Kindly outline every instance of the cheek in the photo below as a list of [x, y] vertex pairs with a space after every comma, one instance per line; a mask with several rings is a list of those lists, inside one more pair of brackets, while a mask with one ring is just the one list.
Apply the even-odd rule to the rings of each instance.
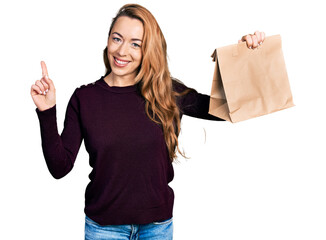
[[116, 46], [110, 42], [109, 42], [107, 46], [107, 52], [108, 56], [112, 55], [117, 49], [117, 46]]
[[113, 52], [114, 54], [114, 49], [108, 47], [107, 52], [108, 60], [111, 66], [112, 66], [112, 65], [114, 61], [113, 54], [114, 56]]
[[142, 55], [141, 51], [136, 53], [135, 52], [134, 57], [135, 61], [141, 62], [142, 60]]
[[114, 48], [113, 50], [112, 46], [109, 45], [107, 49], [107, 52], [108, 56], [112, 55], [113, 51], [114, 53]]

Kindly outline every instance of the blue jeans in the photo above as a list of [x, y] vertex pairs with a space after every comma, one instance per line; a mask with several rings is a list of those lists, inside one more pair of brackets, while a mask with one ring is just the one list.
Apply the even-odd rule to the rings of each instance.
[[104, 226], [100, 225], [86, 216], [85, 221], [85, 240], [173, 240], [173, 217], [165, 220], [161, 222], [155, 222], [147, 224], [117, 225], [106, 225]]

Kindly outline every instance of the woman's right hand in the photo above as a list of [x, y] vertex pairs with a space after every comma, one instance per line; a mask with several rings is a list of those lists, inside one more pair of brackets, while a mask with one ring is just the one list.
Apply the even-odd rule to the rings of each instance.
[[42, 73], [42, 77], [41, 79], [36, 81], [31, 87], [31, 95], [34, 102], [34, 103], [39, 110], [42, 111], [46, 110], [52, 107], [56, 104], [56, 100], [55, 89], [54, 85], [52, 81], [48, 76], [47, 68], [45, 62], [41, 60]]

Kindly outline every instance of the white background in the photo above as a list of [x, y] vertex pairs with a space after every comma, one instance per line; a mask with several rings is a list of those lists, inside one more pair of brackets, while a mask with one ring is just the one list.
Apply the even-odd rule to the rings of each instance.
[[[184, 116], [182, 120], [182, 133], [179, 139], [181, 146], [192, 159], [179, 158], [180, 164], [174, 164], [176, 178], [169, 184], [175, 190], [174, 221], [174, 240], [190, 239], [253, 240], [326, 239], [326, 217], [325, 88], [325, 15], [322, 1], [203, 1], [145, 1], [136, 1], [150, 10], [159, 23], [168, 43], [169, 64], [172, 75], [202, 93], [210, 94], [214, 65], [210, 56], [215, 48], [237, 43], [241, 36], [259, 30], [265, 32], [267, 36], [278, 34], [282, 37], [283, 51], [291, 87], [296, 107], [236, 124], [203, 120]], [[40, 61], [44, 60], [48, 67], [49, 74], [57, 89], [57, 111], [58, 129], [62, 131], [65, 111], [69, 99], [75, 87], [98, 80], [105, 73], [102, 57], [111, 20], [126, 1], [51, 1], [19, 0], [15, 1], [0, 1], [1, 36], [0, 40], [1, 118], [1, 141], [0, 207], [1, 235], [3, 239], [84, 239], [84, 193], [90, 170], [87, 153], [82, 145], [73, 170], [64, 179], [54, 180], [48, 171], [42, 154], [39, 124], [30, 92], [30, 86], [41, 77]]]

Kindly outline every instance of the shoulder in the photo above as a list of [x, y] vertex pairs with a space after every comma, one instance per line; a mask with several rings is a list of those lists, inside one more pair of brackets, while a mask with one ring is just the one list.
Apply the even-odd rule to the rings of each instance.
[[76, 88], [76, 90], [78, 89], [80, 91], [87, 91], [89, 89], [94, 88], [97, 81], [95, 81], [90, 83], [84, 84]]
[[180, 93], [188, 89], [192, 89], [188, 87], [182, 82], [182, 81], [176, 78], [172, 77], [171, 76], [172, 84], [173, 91]]
[[176, 78], [172, 77], [171, 76], [173, 90], [178, 90], [182, 88], [185, 88], [186, 87], [183, 82]]
[[174, 95], [176, 98], [176, 102], [181, 112], [184, 112], [185, 109], [192, 106], [197, 103], [198, 92], [194, 89], [187, 86], [181, 81], [180, 80], [175, 78], [170, 78], [172, 79], [172, 83], [174, 94]]
[[81, 85], [75, 89], [74, 94], [78, 95], [89, 94], [93, 92], [96, 87], [96, 82], [99, 80], [97, 80], [95, 81]]
[[183, 95], [182, 93], [186, 94], [189, 93], [196, 93], [198, 92], [194, 89], [187, 86], [180, 80], [176, 78], [171, 77], [172, 81], [172, 85], [173, 91], [179, 93]]
[[96, 95], [96, 83], [98, 80], [92, 82], [80, 85], [81, 86], [76, 87], [71, 96], [71, 99], [75, 99], [79, 102], [80, 101], [84, 102], [90, 99], [94, 96]]

